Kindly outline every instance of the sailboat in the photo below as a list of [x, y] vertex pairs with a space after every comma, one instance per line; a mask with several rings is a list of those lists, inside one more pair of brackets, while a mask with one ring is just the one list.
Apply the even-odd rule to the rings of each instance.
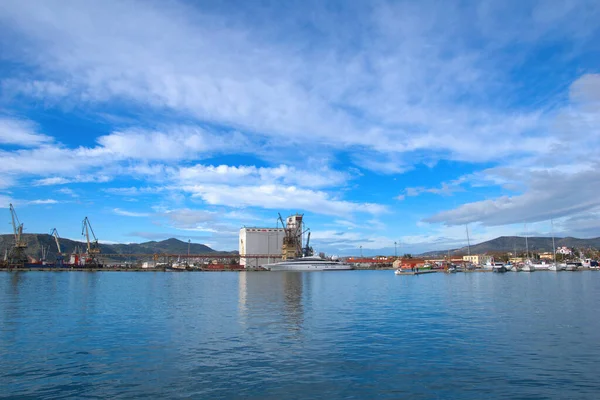
[[566, 265], [558, 264], [556, 260], [556, 250], [554, 233], [553, 224], [553, 220], [551, 220], [552, 232], [553, 255], [553, 264], [551, 264], [548, 268], [549, 271], [553, 271], [557, 272], [566, 269]]
[[527, 227], [525, 223], [525, 232], [526, 252], [526, 260], [522, 267], [521, 267], [520, 271], [525, 272], [532, 272], [536, 271], [529, 257], [528, 244]]

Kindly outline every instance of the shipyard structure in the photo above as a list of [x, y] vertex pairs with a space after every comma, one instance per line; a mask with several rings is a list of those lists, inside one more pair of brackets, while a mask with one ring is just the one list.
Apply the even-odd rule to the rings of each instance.
[[[276, 227], [244, 227], [240, 229], [239, 238], [239, 245], [240, 265], [246, 268], [251, 267], [257, 267], [275, 262], [297, 258], [307, 253], [310, 240], [310, 233], [308, 233], [307, 248], [303, 247], [304, 240], [303, 239], [304, 235], [308, 230], [304, 229], [303, 220], [303, 214], [295, 214], [286, 218], [285, 222], [281, 216], [280, 216]], [[247, 256], [253, 255], [253, 257], [244, 257]]]

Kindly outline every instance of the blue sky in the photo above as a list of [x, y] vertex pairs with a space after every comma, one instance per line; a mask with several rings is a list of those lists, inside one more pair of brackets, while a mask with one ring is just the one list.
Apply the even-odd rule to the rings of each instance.
[[205, 243], [217, 249], [235, 250], [240, 226], [275, 226], [277, 213], [305, 212], [316, 249], [334, 254], [357, 254], [361, 245], [365, 254], [393, 254], [395, 241], [401, 253], [458, 247], [466, 244], [465, 223], [474, 243], [504, 235], [533, 234], [549, 234], [551, 219], [559, 236], [600, 237], [600, 168], [600, 4], [596, 1], [366, 2], [333, 2], [77, 1], [4, 1], [0, 8], [0, 206], [6, 209], [1, 233], [10, 233], [8, 203], [14, 203], [27, 232], [49, 232], [55, 226], [63, 237], [81, 239], [81, 219], [88, 216], [101, 242], [137, 242], [175, 237]]

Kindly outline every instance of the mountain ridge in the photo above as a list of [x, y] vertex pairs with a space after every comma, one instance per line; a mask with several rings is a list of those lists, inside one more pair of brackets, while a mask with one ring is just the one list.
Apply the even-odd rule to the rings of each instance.
[[[524, 252], [526, 248], [524, 236], [500, 236], [500, 237], [476, 244], [470, 246], [470, 254], [479, 254], [491, 252], [512, 252], [516, 249], [517, 252]], [[600, 237], [587, 239], [581, 239], [573, 237], [554, 237], [556, 247], [563, 247], [561, 246], [580, 248], [600, 248]], [[552, 237], [527, 237], [529, 251], [534, 252], [546, 252], [553, 251], [552, 241]], [[446, 255], [449, 251], [450, 255], [463, 255], [469, 252], [468, 246], [454, 249], [430, 251], [418, 255], [425, 256]]]
[[[119, 244], [112, 244], [98, 243], [102, 254], [146, 254], [150, 255], [157, 254], [187, 254], [188, 250], [188, 243], [175, 238], [171, 238], [161, 241], [152, 241], [139, 243]], [[28, 256], [38, 259], [41, 255], [41, 246], [50, 248], [48, 260], [53, 261], [57, 253], [57, 249], [54, 237], [47, 234], [23, 234], [22, 238], [28, 246], [25, 252]], [[63, 254], [69, 254], [77, 251], [77, 248], [84, 252], [87, 243], [64, 238], [60, 238], [61, 249]], [[231, 254], [232, 252], [217, 251], [203, 244], [195, 243], [190, 243], [190, 254]], [[11, 234], [2, 234], [0, 237], [0, 258], [2, 258], [6, 249], [10, 250], [14, 242], [14, 236]]]

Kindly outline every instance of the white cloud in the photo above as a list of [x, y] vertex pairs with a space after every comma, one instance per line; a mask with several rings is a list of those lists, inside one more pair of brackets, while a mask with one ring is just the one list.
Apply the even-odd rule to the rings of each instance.
[[0, 189], [3, 189], [8, 188], [14, 185], [15, 181], [14, 178], [6, 175], [0, 175]]
[[[54, 177], [39, 179], [34, 181], [34, 185], [39, 186], [51, 186], [68, 184], [73, 183], [87, 183], [91, 182], [98, 183], [102, 183], [109, 182], [112, 178], [108, 176], [104, 175], [99, 175], [95, 176], [89, 175], [77, 175], [68, 178], [62, 177]], [[63, 192], [63, 193], [70, 194], [70, 193]]]
[[571, 174], [556, 172], [531, 172], [527, 181], [528, 188], [525, 193], [514, 196], [503, 196], [499, 198], [465, 204], [455, 209], [444, 211], [424, 220], [433, 223], [444, 223], [450, 225], [464, 224], [471, 222], [480, 222], [485, 225], [501, 225], [515, 223], [541, 221], [572, 215], [600, 208], [600, 199], [597, 195], [597, 189], [600, 184], [600, 173], [596, 168]]
[[14, 204], [15, 202], [13, 198], [6, 195], [0, 194], [0, 208], [4, 208], [8, 209], [10, 204]]
[[115, 208], [114, 207], [113, 212], [118, 215], [132, 217], [147, 217], [151, 215], [148, 213], [139, 212], [135, 212], [119, 209], [121, 208]]
[[217, 166], [198, 164], [190, 166], [172, 166], [157, 164], [138, 164], [129, 168], [132, 173], [167, 182], [177, 182], [183, 185], [209, 183], [217, 183], [233, 185], [254, 183], [259, 184], [271, 184], [294, 185], [311, 188], [328, 187], [335, 187], [343, 184], [350, 178], [349, 174], [332, 170], [327, 167], [319, 167], [315, 169], [300, 169], [286, 165], [280, 165], [276, 167], [258, 167], [251, 165], [242, 165], [238, 166], [222, 165]]
[[14, 206], [23, 205], [45, 205], [58, 204], [59, 202], [53, 199], [42, 199], [28, 200], [16, 199], [10, 196], [0, 194], [0, 208], [9, 208], [9, 204], [13, 204]]
[[184, 208], [184, 209], [167, 210], [162, 215], [166, 216], [172, 226], [179, 229], [195, 229], [202, 228], [202, 225], [208, 222], [213, 222], [217, 219], [217, 215], [213, 212], [202, 210]]
[[62, 188], [57, 190], [56, 191], [56, 192], [64, 194], [70, 196], [74, 198], [79, 197], [79, 195], [69, 188]]
[[50, 137], [36, 132], [36, 126], [31, 121], [0, 117], [0, 144], [4, 144], [24, 146], [34, 146], [48, 143], [54, 140]]
[[[75, 104], [97, 104], [117, 99], [178, 113], [201, 120], [259, 134], [261, 138], [296, 145], [309, 143], [335, 149], [367, 150], [394, 158], [388, 160], [356, 159], [361, 166], [384, 172], [401, 172], [423, 159], [413, 152], [430, 152], [430, 157], [474, 162], [493, 161], [516, 152], [536, 155], [548, 152], [554, 142], [551, 138], [541, 143], [536, 136], [543, 131], [549, 109], [520, 112], [487, 105], [497, 99], [512, 95], [518, 88], [509, 84], [510, 65], [499, 55], [511, 42], [502, 36], [505, 30], [497, 28], [498, 39], [476, 23], [456, 23], [474, 21], [471, 9], [452, 4], [431, 6], [381, 3], [371, 7], [354, 6], [356, 14], [336, 13], [317, 5], [311, 14], [319, 17], [306, 21], [324, 36], [315, 42], [287, 20], [283, 19], [277, 24], [259, 24], [260, 18], [244, 18], [231, 12], [205, 11], [175, 1], [166, 9], [157, 3], [104, 1], [100, 4], [45, 2], [10, 2], [5, 8], [4, 25], [40, 55], [33, 58], [6, 42], [9, 56], [38, 70], [40, 75], [55, 76], [57, 81], [34, 80], [42, 89], [26, 90], [30, 95], [66, 97]], [[145, 142], [132, 129], [106, 136], [99, 143], [117, 157], [170, 160], [184, 157], [189, 152], [201, 152], [227, 145], [218, 134], [209, 142], [199, 128], [196, 134], [186, 133], [169, 139], [161, 133], [143, 135]], [[520, 6], [522, 24], [512, 25], [513, 30], [538, 39], [555, 36], [547, 24], [545, 9], [561, 9], [556, 2], [549, 5]], [[598, 14], [598, 6], [572, 7], [565, 16], [554, 15], [555, 26], [578, 26], [577, 34], [571, 31], [567, 37], [586, 37], [594, 33], [588, 16]], [[296, 47], [273, 39], [283, 32], [301, 40]], [[363, 26], [360, 41], [348, 29], [331, 29], [342, 26]], [[495, 27], [489, 9], [481, 6], [481, 16]], [[277, 10], [253, 9], [262, 17]], [[512, 18], [499, 12], [501, 27]], [[517, 54], [511, 46], [514, 64], [528, 48]], [[487, 46], [471, 45], [484, 35]], [[93, 15], [94, 24], [81, 24]], [[347, 52], [347, 42], [353, 43], [353, 51]], [[237, 142], [238, 151], [245, 146]]]
[[232, 207], [242, 207], [257, 206], [268, 209], [306, 210], [321, 214], [345, 216], [358, 212], [370, 214], [380, 214], [386, 212], [386, 207], [378, 204], [362, 203], [355, 203], [333, 198], [325, 192], [299, 188], [291, 186], [264, 185], [258, 186], [239, 186], [235, 187], [223, 185], [195, 185], [193, 186], [183, 186], [183, 190], [211, 205], [220, 205]]
[[516, 160], [502, 167], [490, 168], [463, 178], [459, 182], [473, 181], [480, 184], [495, 184], [520, 192], [511, 196], [507, 195], [497, 198], [465, 204], [457, 208], [440, 212], [424, 220], [428, 222], [443, 223], [450, 225], [478, 222], [489, 226], [525, 222], [541, 221], [592, 212], [600, 207], [600, 199], [596, 194], [600, 181], [600, 173], [593, 162], [589, 162], [589, 155], [596, 149], [600, 149], [600, 108], [594, 106], [600, 98], [597, 83], [600, 79], [598, 75], [585, 75], [571, 85], [572, 105], [559, 110], [557, 114], [557, 122], [552, 129], [558, 131], [561, 142], [556, 154]]
[[107, 152], [119, 159], [164, 160], [177, 160], [195, 158], [200, 154], [220, 152], [226, 149], [238, 148], [244, 145], [246, 140], [240, 133], [236, 132], [216, 134], [208, 132], [198, 127], [188, 126], [178, 126], [168, 128], [163, 131], [151, 131], [139, 129], [132, 129], [120, 132], [115, 132], [97, 139], [100, 146], [97, 151]]
[[32, 200], [27, 202], [27, 204], [38, 205], [58, 204], [58, 201], [53, 199], [40, 199], [36, 200]]
[[403, 200], [407, 197], [415, 197], [420, 195], [424, 193], [429, 193], [439, 195], [448, 196], [458, 191], [465, 191], [460, 185], [466, 181], [466, 176], [461, 178], [450, 182], [442, 182], [440, 187], [427, 188], [423, 187], [409, 187], [404, 190], [404, 194], [399, 195], [395, 198], [398, 200]]

